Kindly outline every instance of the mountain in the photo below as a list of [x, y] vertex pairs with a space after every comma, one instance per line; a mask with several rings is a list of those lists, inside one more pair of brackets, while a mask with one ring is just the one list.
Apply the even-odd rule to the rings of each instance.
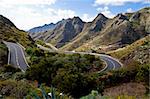
[[98, 14], [96, 18], [91, 22], [85, 23], [84, 27], [81, 33], [78, 35], [70, 42], [61, 48], [61, 49], [72, 50], [80, 46], [84, 43], [88, 41], [93, 39], [95, 37], [99, 35], [99, 31], [103, 30], [107, 24], [106, 23], [111, 20], [109, 20], [109, 19], [102, 14]]
[[106, 17], [102, 14], [98, 14], [96, 18], [91, 22], [83, 22], [79, 17], [75, 17], [71, 19], [66, 19], [61, 21], [57, 23], [54, 29], [47, 31], [43, 33], [38, 33], [32, 38], [36, 39], [34, 40], [39, 39], [52, 44], [57, 47], [61, 50], [72, 50], [81, 51], [98, 50], [102, 50], [100, 49], [107, 51], [115, 49], [126, 46], [127, 45], [133, 43], [133, 42], [150, 34], [150, 8], [148, 7], [133, 13], [127, 13], [123, 14], [121, 13], [114, 17], [115, 18], [110, 19]]
[[129, 63], [134, 60], [140, 62], [142, 64], [150, 64], [150, 56], [149, 58], [150, 54], [149, 52], [150, 46], [150, 35], [148, 36], [147, 36], [138, 40], [131, 44], [125, 47], [117, 49], [118, 50], [114, 50], [107, 53], [107, 54], [111, 54], [110, 55], [119, 59], [122, 60], [123, 63], [125, 64]]
[[35, 33], [46, 32], [46, 31], [54, 29], [55, 25], [54, 23], [49, 23], [51, 24], [46, 24], [42, 26], [35, 27], [31, 29], [28, 31], [30, 34], [30, 35], [34, 35]]
[[[115, 17], [112, 19], [108, 19], [105, 24], [103, 28], [99, 31], [98, 30], [98, 35], [94, 36], [94, 38], [86, 40], [84, 41], [86, 42], [80, 42], [82, 39], [82, 41], [86, 38], [80, 38], [80, 41], [79, 38], [75, 39], [70, 43], [69, 43], [60, 49], [67, 50], [74, 50], [74, 49], [78, 51], [84, 51], [94, 49], [104, 48], [102, 47], [109, 49], [118, 48], [124, 46], [128, 44], [130, 44], [139, 39], [143, 37], [144, 37], [150, 33], [150, 8], [145, 8], [136, 12], [128, 14], [119, 14]], [[80, 35], [86, 35], [84, 34], [87, 32], [81, 32], [84, 33]], [[83, 36], [79, 36], [81, 37]]]
[[78, 17], [73, 17], [75, 18], [64, 19], [60, 21], [57, 23], [56, 24], [54, 29], [43, 33], [40, 33], [35, 36], [34, 35], [34, 39], [38, 39], [36, 38], [44, 40], [45, 42], [49, 42], [56, 46], [56, 47], [60, 47], [64, 45], [66, 43], [71, 41], [69, 40], [71, 40], [82, 31], [85, 22], [84, 22]]
[[7, 18], [1, 15], [0, 16], [0, 43], [3, 39], [5, 41], [18, 42], [22, 44], [22, 46], [23, 44], [25, 48], [26, 47], [30, 45], [32, 46], [33, 44], [32, 45], [33, 41], [32, 38], [28, 35], [29, 34], [24, 31], [20, 30]]

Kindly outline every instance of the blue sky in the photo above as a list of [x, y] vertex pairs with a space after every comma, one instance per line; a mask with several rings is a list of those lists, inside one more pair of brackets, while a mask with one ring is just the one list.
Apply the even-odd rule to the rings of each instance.
[[121, 13], [129, 12], [133, 12], [145, 7], [150, 7], [150, 0], [0, 0], [0, 13], [10, 19], [18, 28], [22, 29], [27, 30], [36, 26], [38, 26], [50, 23], [52, 22], [55, 23], [64, 18], [64, 19], [71, 18], [75, 16], [79, 16], [83, 21], [91, 21], [95, 18], [98, 13], [102, 13], [106, 16], [110, 18], [112, 18], [117, 14], [123, 12]]

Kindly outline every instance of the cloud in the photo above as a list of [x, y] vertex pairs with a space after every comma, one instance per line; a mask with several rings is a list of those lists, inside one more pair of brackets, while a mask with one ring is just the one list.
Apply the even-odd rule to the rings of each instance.
[[150, 0], [144, 0], [144, 4], [150, 4]]
[[75, 11], [70, 10], [66, 9], [54, 9], [52, 8], [42, 9], [38, 7], [37, 9], [36, 6], [31, 6], [33, 7], [29, 6], [14, 6], [10, 5], [12, 6], [1, 6], [0, 13], [1, 14], [5, 16], [10, 19], [13, 23], [15, 23], [16, 26], [21, 29], [27, 30], [36, 26], [42, 25], [43, 24], [47, 24], [53, 22], [55, 23], [59, 21], [64, 18], [64, 19], [74, 17], [76, 15]]
[[97, 10], [98, 12], [103, 14], [107, 17], [112, 18], [116, 15], [112, 13], [106, 5], [105, 7], [101, 8], [97, 8]]
[[135, 3], [142, 2], [140, 3], [145, 2], [145, 3], [148, 2], [146, 3], [150, 2], [149, 0], [95, 0], [94, 5], [94, 6], [103, 5], [108, 6], [109, 5], [116, 6], [120, 6], [125, 4], [126, 3]]
[[126, 12], [130, 13], [134, 12], [132, 8], [130, 8], [126, 10], [128, 11]]
[[94, 20], [95, 16], [90, 16], [90, 15], [86, 13], [84, 14], [83, 14], [81, 18], [82, 18], [82, 20], [86, 22], [90, 22], [90, 21]]
[[21, 5], [30, 4], [31, 5], [36, 4], [37, 5], [41, 4], [39, 5], [45, 4], [50, 5], [55, 3], [57, 1], [55, 0], [0, 0], [0, 4], [2, 4], [7, 5], [5, 4], [18, 5], [18, 4]]

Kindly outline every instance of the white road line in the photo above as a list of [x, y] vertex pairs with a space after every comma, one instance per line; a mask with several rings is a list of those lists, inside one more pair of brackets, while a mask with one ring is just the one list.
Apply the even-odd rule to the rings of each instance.
[[22, 48], [23, 48], [23, 50], [27, 49], [19, 43], [17, 42], [18, 45]]
[[16, 61], [18, 66], [21, 70], [22, 72], [26, 72], [22, 69], [21, 68], [21, 66], [19, 64], [18, 56], [16, 47], [14, 46], [13, 46], [15, 50], [16, 56]]
[[15, 50], [16, 58], [16, 62], [18, 67], [21, 69], [20, 65], [19, 64], [17, 51], [16, 47], [12, 46]]
[[99, 55], [104, 56], [105, 56], [110, 58], [119, 63], [122, 68], [123, 66], [123, 64], [117, 59], [107, 55], [101, 54]]
[[10, 56], [11, 58], [10, 54], [11, 56], [10, 51], [10, 47], [8, 47], [9, 54], [8, 55], [8, 66], [10, 63]]
[[115, 70], [115, 65], [111, 59], [107, 59], [113, 64], [113, 70]]
[[22, 44], [18, 44], [19, 48], [20, 48], [25, 62], [28, 67], [30, 67], [27, 62], [22, 48], [20, 45]]
[[105, 60], [101, 59], [105, 64], [105, 67], [101, 70], [97, 72], [100, 73], [104, 71], [105, 71], [108, 66], [107, 62]]
[[[77, 54], [88, 54], [88, 55], [100, 56], [101, 57], [101, 56], [107, 57], [109, 62], [110, 61], [113, 64], [113, 71], [115, 69], [115, 65], [113, 61], [116, 61], [118, 64], [120, 64], [121, 67], [123, 67], [123, 64], [121, 62], [119, 62], [120, 61], [110, 56], [107, 55], [104, 55], [104, 54], [98, 54], [98, 53], [87, 53], [87, 52], [72, 52], [72, 51], [64, 51], [65, 54], [74, 54], [74, 53], [77, 53]], [[105, 66], [105, 68], [102, 69], [100, 72], [103, 70], [105, 70], [108, 67], [108, 65]], [[104, 62], [108, 63], [105, 60]], [[45, 49], [42, 49], [45, 50]], [[111, 59], [113, 59], [111, 60]], [[112, 61], [112, 60], [114, 60]], [[38, 45], [37, 45], [38, 46]], [[40, 46], [41, 46], [41, 45]], [[59, 53], [59, 52], [58, 52]], [[109, 59], [110, 58], [110, 59]]]

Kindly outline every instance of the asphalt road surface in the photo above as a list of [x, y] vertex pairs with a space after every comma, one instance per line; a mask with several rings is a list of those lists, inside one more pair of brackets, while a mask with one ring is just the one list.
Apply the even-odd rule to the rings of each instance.
[[[27, 63], [25, 58], [24, 51], [20, 46], [21, 45], [19, 45], [15, 43], [8, 42], [4, 42], [7, 46], [9, 49], [8, 64], [10, 64], [15, 67], [18, 68], [19, 68], [23, 71], [24, 71], [29, 67], [28, 63]], [[68, 54], [72, 54], [76, 53], [81, 54], [86, 54], [98, 56], [103, 60], [106, 64], [105, 68], [98, 72], [100, 72], [105, 71], [118, 69], [118, 68], [122, 67], [122, 64], [116, 59], [110, 56], [103, 54], [92, 53], [82, 52], [64, 51], [66, 52], [64, 52], [62, 53]], [[52, 52], [52, 49], [46, 48], [41, 46], [42, 45], [38, 45], [38, 47], [44, 50], [48, 50], [49, 49], [50, 52]], [[56, 52], [55, 50], [54, 52]]]
[[4, 42], [7, 46], [9, 50], [8, 60], [8, 64], [9, 64], [17, 68], [19, 68], [23, 71], [25, 71], [28, 67], [28, 63], [26, 61], [24, 51], [19, 44], [8, 42]]
[[[103, 60], [106, 64], [105, 68], [98, 72], [100, 72], [105, 71], [118, 69], [122, 67], [122, 63], [120, 62], [116, 59], [108, 55], [95, 53], [82, 52], [68, 51], [63, 51], [65, 52], [60, 52], [61, 53], [70, 54], [78, 53], [79, 54], [86, 54], [98, 56]], [[40, 49], [41, 48], [43, 50], [49, 50], [49, 52], [57, 52], [60, 53], [58, 51], [54, 50], [56, 51], [52, 51], [52, 49], [44, 47], [42, 47], [38, 45]]]
[[100, 72], [105, 71], [118, 69], [122, 67], [122, 64], [116, 59], [108, 55], [102, 54], [93, 53], [83, 52], [77, 52], [69, 51], [65, 51], [66, 54], [71, 54], [75, 53], [82, 54], [86, 54], [98, 56], [103, 60], [106, 64], [105, 68], [98, 72]]

